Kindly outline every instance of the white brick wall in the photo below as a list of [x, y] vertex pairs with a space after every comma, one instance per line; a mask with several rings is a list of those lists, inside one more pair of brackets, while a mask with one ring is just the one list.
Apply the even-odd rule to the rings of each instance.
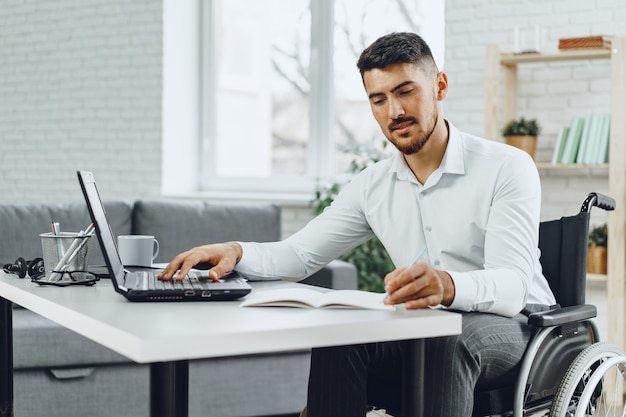
[[[527, 0], [506, 1], [502, 0], [446, 0], [446, 70], [450, 81], [450, 91], [444, 105], [446, 116], [462, 129], [478, 135], [484, 135], [484, 66], [486, 45], [499, 44], [501, 51], [513, 50], [513, 27], [537, 24], [542, 29], [541, 47], [544, 52], [556, 52], [559, 38], [601, 34], [626, 36], [626, 27], [623, 23], [626, 15], [626, 3], [619, 0], [553, 0], [549, 1]], [[609, 112], [610, 70], [608, 60], [576, 63], [529, 64], [518, 67], [519, 87], [519, 114], [538, 119], [543, 129], [538, 143], [537, 160], [550, 160], [558, 128], [569, 124], [574, 116], [584, 116], [594, 112]], [[608, 192], [607, 170], [571, 171], [542, 170], [543, 199], [542, 218], [546, 219], [569, 214], [578, 209], [581, 199], [590, 191]], [[605, 216], [598, 212], [591, 221], [596, 223], [604, 220]]]
[[159, 194], [161, 181], [161, 69], [162, 8], [160, 0], [96, 0], [86, 1], [64, 0], [3, 0], [0, 9], [0, 202], [46, 202], [82, 199], [74, 172], [78, 169], [94, 170], [103, 194], [109, 198], [131, 198]]

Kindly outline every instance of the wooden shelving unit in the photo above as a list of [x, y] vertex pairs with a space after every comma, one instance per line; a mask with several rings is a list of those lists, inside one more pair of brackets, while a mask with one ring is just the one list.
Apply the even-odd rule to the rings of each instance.
[[537, 162], [536, 164], [538, 169], [561, 169], [573, 171], [575, 170], [594, 169], [594, 170], [607, 169], [609, 168], [609, 164], [553, 164], [549, 162]]
[[[626, 111], [626, 38], [614, 38], [610, 49], [590, 49], [572, 50], [546, 54], [524, 54], [518, 55], [501, 52], [497, 46], [488, 46], [486, 51], [485, 86], [485, 137], [495, 140], [499, 140], [501, 123], [499, 116], [501, 110], [503, 120], [511, 120], [517, 116], [518, 78], [518, 66], [528, 63], [547, 63], [561, 61], [599, 60], [610, 60], [610, 80], [611, 84], [610, 103], [610, 116], [611, 120], [609, 144], [610, 163], [594, 166], [538, 164], [539, 169], [593, 169], [602, 168], [608, 170], [609, 194], [616, 200], [617, 208], [608, 215], [608, 271], [606, 278], [608, 309], [608, 341], [624, 348], [626, 344], [624, 299], [626, 287], [624, 283], [626, 268]], [[602, 280], [603, 276], [592, 276], [591, 280]], [[500, 104], [501, 87], [504, 96]]]

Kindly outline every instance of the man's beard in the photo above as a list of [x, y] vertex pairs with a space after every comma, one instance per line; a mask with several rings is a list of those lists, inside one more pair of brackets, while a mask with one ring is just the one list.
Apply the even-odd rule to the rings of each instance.
[[[435, 107], [433, 114], [432, 122], [429, 131], [421, 134], [412, 141], [405, 144], [395, 140], [391, 134], [388, 138], [391, 143], [404, 155], [411, 155], [418, 152], [426, 145], [433, 133], [438, 119], [438, 112]], [[418, 123], [414, 118], [404, 118], [402, 119], [396, 119], [393, 124], [399, 124], [405, 121], [412, 121], [417, 127]]]

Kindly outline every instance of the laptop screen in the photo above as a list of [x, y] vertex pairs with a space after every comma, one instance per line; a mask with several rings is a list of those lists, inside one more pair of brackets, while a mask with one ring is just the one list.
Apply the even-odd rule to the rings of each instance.
[[92, 221], [96, 229], [96, 233], [109, 271], [115, 278], [116, 284], [122, 285], [124, 277], [124, 268], [115, 244], [115, 240], [106, 216], [104, 207], [98, 192], [92, 172], [82, 171], [77, 172], [79, 180], [89, 211]]

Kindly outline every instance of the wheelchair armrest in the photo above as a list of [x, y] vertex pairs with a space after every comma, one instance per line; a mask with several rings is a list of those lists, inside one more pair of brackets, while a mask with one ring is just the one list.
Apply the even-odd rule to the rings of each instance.
[[581, 321], [592, 318], [597, 316], [597, 311], [595, 305], [584, 305], [571, 306], [533, 313], [528, 316], [528, 324], [537, 327], [545, 327], [556, 326]]

